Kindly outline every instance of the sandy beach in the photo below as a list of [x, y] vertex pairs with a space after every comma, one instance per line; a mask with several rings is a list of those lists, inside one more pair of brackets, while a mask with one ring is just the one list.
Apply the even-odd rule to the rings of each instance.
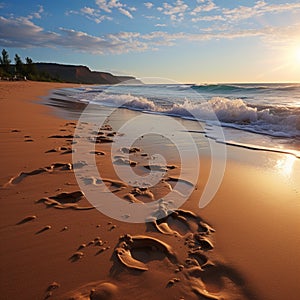
[[[74, 84], [28, 82], [0, 82], [1, 127], [0, 184], [1, 217], [0, 226], [0, 268], [1, 276], [0, 299], [125, 299], [260, 299], [265, 300], [298, 299], [300, 294], [298, 281], [300, 266], [300, 185], [300, 161], [290, 155], [243, 149], [227, 146], [228, 156], [225, 174], [221, 186], [211, 203], [203, 209], [199, 209], [198, 203], [210, 170], [210, 160], [201, 156], [202, 172], [195, 190], [183, 206], [164, 218], [144, 224], [127, 223], [108, 217], [93, 207], [81, 191], [74, 174], [74, 167], [72, 160], [72, 143], [77, 120], [61, 119], [55, 109], [41, 104], [41, 97], [49, 94], [52, 89], [74, 87]], [[111, 141], [117, 133], [112, 121], [103, 128], [94, 152], [86, 155], [95, 155], [97, 165], [102, 171], [102, 179], [110, 190], [122, 200], [134, 203], [148, 202], [162, 198], [175, 185], [181, 163], [174, 156], [166, 171], [167, 177], [154, 188], [137, 189], [121, 181], [113, 171], [110, 153]], [[143, 149], [128, 149], [131, 161], [125, 161], [123, 156], [115, 158], [121, 164], [129, 164], [134, 169], [145, 163], [147, 156]], [[97, 178], [86, 178], [86, 185], [97, 185]]]

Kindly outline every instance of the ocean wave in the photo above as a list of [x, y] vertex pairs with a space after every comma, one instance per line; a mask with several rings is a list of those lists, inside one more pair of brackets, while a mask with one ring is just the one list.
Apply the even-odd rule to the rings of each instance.
[[211, 93], [238, 93], [243, 92], [247, 93], [249, 92], [253, 93], [255, 92], [260, 93], [282, 91], [288, 92], [289, 91], [294, 91], [299, 90], [300, 84], [285, 84], [287, 85], [279, 84], [224, 84], [202, 84], [200, 85], [192, 85], [191, 88], [196, 91], [198, 92]]
[[269, 87], [268, 86], [258, 85], [245, 85], [225, 84], [210, 84], [206, 85], [194, 85], [190, 88], [198, 92], [211, 93], [217, 93], [215, 92], [222, 93], [239, 93], [244, 91], [245, 92], [262, 92], [269, 89]]
[[122, 94], [118, 95], [112, 94], [103, 93], [95, 95], [97, 96], [91, 101], [95, 104], [102, 104], [114, 107], [121, 107], [130, 109], [134, 110], [147, 111], [155, 111], [158, 107], [154, 102], [144, 97], [135, 96], [130, 94]]
[[257, 106], [249, 105], [241, 99], [230, 99], [223, 97], [214, 97], [207, 101], [198, 102], [194, 102], [187, 99], [182, 102], [173, 103], [149, 99], [145, 97], [136, 96], [129, 94], [120, 94], [96, 93], [92, 99], [92, 103], [114, 107], [120, 107], [135, 110], [173, 116], [193, 120], [197, 120], [207, 122], [212, 122], [227, 127], [278, 137], [300, 137], [300, 108], [289, 108], [282, 106]]

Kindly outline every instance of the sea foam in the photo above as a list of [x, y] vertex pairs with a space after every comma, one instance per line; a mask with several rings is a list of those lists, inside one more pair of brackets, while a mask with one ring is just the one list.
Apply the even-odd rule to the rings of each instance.
[[92, 93], [89, 93], [89, 99], [95, 104], [104, 105], [114, 107], [119, 107], [146, 112], [151, 112], [207, 122], [213, 121], [214, 123], [219, 122], [220, 125], [248, 131], [258, 133], [279, 137], [300, 137], [300, 109], [294, 108], [263, 106], [256, 106], [248, 104], [241, 99], [230, 99], [223, 97], [213, 97], [209, 100], [205, 101], [197, 102], [186, 99], [180, 102], [163, 101], [158, 99], [149, 99], [145, 97], [137, 96], [130, 94], [95, 93], [91, 98]]

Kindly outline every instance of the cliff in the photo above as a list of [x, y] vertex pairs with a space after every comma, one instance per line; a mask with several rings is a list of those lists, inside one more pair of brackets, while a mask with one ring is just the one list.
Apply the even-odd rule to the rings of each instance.
[[130, 76], [115, 76], [109, 73], [104, 72], [92, 71], [86, 66], [76, 65], [67, 65], [52, 63], [35, 63], [36, 68], [39, 72], [43, 72], [47, 73], [51, 76], [65, 82], [75, 83], [90, 84], [115, 84], [130, 80], [134, 83], [138, 84], [142, 82]]

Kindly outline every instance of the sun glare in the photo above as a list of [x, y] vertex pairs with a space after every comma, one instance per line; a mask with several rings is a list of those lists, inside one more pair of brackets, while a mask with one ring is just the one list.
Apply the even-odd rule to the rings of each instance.
[[294, 164], [296, 160], [296, 157], [292, 155], [286, 155], [285, 157], [277, 161], [276, 167], [279, 172], [285, 176], [289, 177], [292, 173], [293, 172]]

